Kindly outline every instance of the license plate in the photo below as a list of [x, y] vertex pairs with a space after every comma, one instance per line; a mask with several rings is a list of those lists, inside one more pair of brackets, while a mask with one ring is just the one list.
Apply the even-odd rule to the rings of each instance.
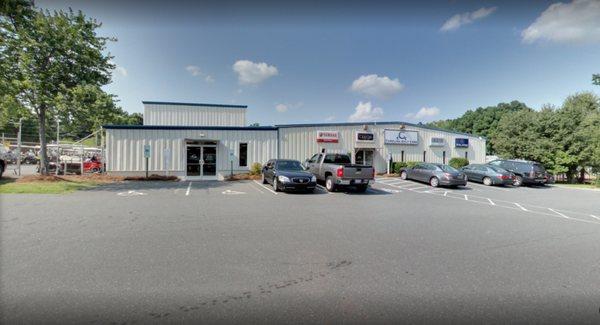
[[350, 181], [348, 180], [342, 180], [341, 179], [340, 184], [345, 185], [351, 184], [350, 183]]
[[355, 183], [358, 184], [362, 184], [363, 182], [363, 180], [362, 180], [358, 179], [360, 180], [355, 180]]

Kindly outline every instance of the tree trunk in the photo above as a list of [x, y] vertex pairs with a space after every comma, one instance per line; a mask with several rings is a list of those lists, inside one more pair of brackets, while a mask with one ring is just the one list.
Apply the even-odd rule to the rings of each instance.
[[584, 167], [582, 167], [580, 173], [579, 181], [580, 183], [584, 183], [585, 181], [585, 176], [586, 172]]
[[40, 173], [44, 175], [48, 175], [48, 160], [47, 153], [46, 130], [46, 111], [45, 107], [40, 107], [38, 116], [39, 126], [40, 151]]

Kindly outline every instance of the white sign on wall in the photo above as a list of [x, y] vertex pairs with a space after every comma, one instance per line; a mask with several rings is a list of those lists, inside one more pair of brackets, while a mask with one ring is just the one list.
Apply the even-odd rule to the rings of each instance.
[[322, 143], [338, 143], [339, 139], [339, 135], [338, 131], [317, 131], [317, 142]]
[[394, 130], [390, 130], [386, 129], [384, 132], [384, 144], [403, 144], [418, 145], [418, 131]]
[[430, 141], [430, 146], [437, 146], [439, 147], [444, 146], [445, 143], [444, 138], [436, 137], [432, 137]]

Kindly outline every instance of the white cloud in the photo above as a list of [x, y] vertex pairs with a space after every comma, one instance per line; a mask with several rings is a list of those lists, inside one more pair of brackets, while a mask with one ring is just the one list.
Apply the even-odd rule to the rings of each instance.
[[126, 77], [128, 76], [128, 72], [125, 68], [121, 66], [117, 66], [116, 69], [117, 72], [123, 76]]
[[284, 104], [277, 104], [275, 107], [276, 111], [281, 112], [279, 113], [287, 112], [288, 110], [288, 106]]
[[286, 112], [290, 109], [296, 109], [301, 107], [304, 105], [303, 102], [298, 102], [294, 104], [288, 104], [280, 103], [276, 104], [275, 108], [276, 110], [277, 111], [281, 113]]
[[185, 70], [191, 74], [193, 76], [199, 76], [202, 74], [200, 68], [197, 66], [193, 65], [189, 65], [185, 67]]
[[278, 70], [276, 67], [263, 62], [257, 63], [247, 60], [239, 60], [234, 63], [232, 67], [234, 71], [238, 74], [238, 80], [240, 84], [245, 85], [243, 84], [249, 85], [253, 84], [255, 85], [260, 83], [271, 77], [278, 75]]
[[536, 41], [569, 42], [600, 42], [600, 1], [596, 0], [576, 0], [569, 3], [558, 2], [551, 5], [528, 27], [521, 32], [522, 41], [526, 43], [532, 43]]
[[335, 120], [335, 116], [331, 115], [333, 116], [329, 116], [325, 118], [325, 121], [330, 122], [334, 120]]
[[203, 76], [205, 81], [208, 83], [212, 83], [215, 81], [213, 77], [207, 74], [203, 73], [199, 66], [193, 65], [189, 65], [185, 67], [185, 69], [190, 75], [194, 77], [198, 77]]
[[475, 11], [458, 14], [453, 16], [444, 23], [440, 29], [440, 31], [445, 32], [452, 31], [457, 29], [464, 25], [472, 23], [477, 20], [482, 19], [490, 15], [497, 10], [497, 7], [493, 7], [487, 8], [483, 7]]
[[353, 82], [350, 89], [355, 92], [370, 96], [385, 99], [383, 98], [388, 98], [397, 93], [401, 91], [404, 87], [398, 79], [391, 79], [385, 75], [381, 77], [376, 74], [370, 74], [361, 76], [355, 80]]
[[355, 112], [349, 116], [348, 121], [353, 122], [361, 122], [374, 121], [379, 119], [383, 116], [383, 112], [382, 108], [378, 107], [373, 107], [371, 102], [359, 102], [355, 109]]
[[423, 107], [416, 113], [412, 113], [406, 114], [406, 117], [411, 119], [418, 120], [426, 120], [436, 116], [439, 115], [440, 111], [437, 107]]

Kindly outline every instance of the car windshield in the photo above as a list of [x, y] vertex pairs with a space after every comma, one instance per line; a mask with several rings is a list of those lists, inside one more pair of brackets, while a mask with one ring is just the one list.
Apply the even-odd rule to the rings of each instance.
[[448, 165], [435, 165], [443, 171], [446, 172], [451, 173], [458, 172], [458, 170]]
[[300, 171], [304, 169], [303, 168], [300, 163], [301, 162], [290, 160], [291, 161], [286, 160], [284, 161], [278, 161], [276, 164], [277, 169], [282, 170]]

